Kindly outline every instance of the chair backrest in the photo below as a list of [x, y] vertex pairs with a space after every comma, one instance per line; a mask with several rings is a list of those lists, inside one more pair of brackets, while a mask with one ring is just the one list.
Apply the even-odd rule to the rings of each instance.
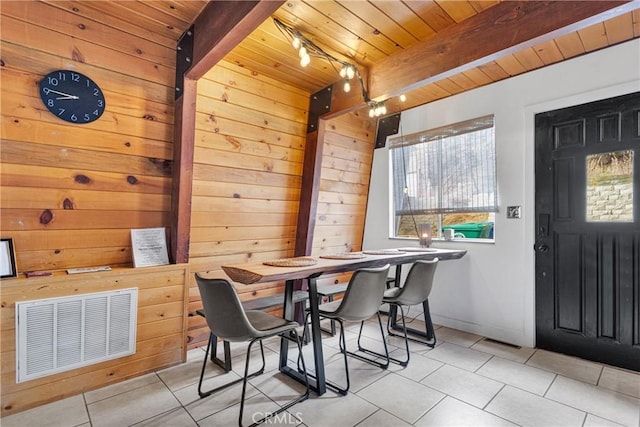
[[235, 289], [231, 283], [224, 279], [210, 279], [201, 277], [196, 272], [195, 277], [199, 288], [206, 320], [211, 332], [219, 338], [229, 341], [245, 341], [254, 337], [254, 329], [251, 325], [248, 319]]
[[372, 316], [379, 310], [386, 287], [387, 276], [390, 265], [388, 264], [378, 268], [370, 268], [357, 270], [352, 276], [339, 307], [334, 314], [343, 319], [351, 321], [360, 321], [368, 319]]
[[403, 285], [400, 292], [396, 298], [397, 302], [403, 305], [413, 305], [420, 304], [427, 300], [432, 289], [434, 275], [439, 260], [436, 258], [432, 260], [420, 260], [415, 262], [411, 268]]

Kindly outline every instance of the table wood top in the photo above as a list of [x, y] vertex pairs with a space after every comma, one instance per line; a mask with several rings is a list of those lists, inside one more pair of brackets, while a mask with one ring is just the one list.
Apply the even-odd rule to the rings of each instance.
[[385, 254], [377, 255], [365, 253], [363, 258], [353, 259], [331, 259], [316, 257], [317, 263], [309, 266], [281, 267], [266, 265], [261, 262], [239, 264], [222, 266], [223, 271], [235, 282], [243, 284], [250, 284], [290, 280], [303, 279], [318, 275], [353, 271], [363, 268], [377, 267], [387, 264], [393, 265], [411, 263], [420, 260], [427, 260], [437, 258], [441, 260], [460, 259], [466, 254], [466, 250], [453, 250], [432, 248], [417, 252], [418, 248], [411, 248], [411, 252], [400, 252], [396, 254]]

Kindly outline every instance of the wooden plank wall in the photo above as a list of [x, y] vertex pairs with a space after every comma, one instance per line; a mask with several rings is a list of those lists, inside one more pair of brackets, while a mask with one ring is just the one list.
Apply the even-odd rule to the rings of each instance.
[[[190, 272], [187, 264], [178, 264], [140, 269], [121, 268], [108, 272], [79, 274], [71, 277], [62, 272], [50, 277], [13, 280], [2, 282], [2, 307], [0, 311], [1, 381], [2, 417], [39, 405], [68, 397], [181, 362], [185, 356], [185, 317], [184, 313], [185, 297], [185, 284]], [[15, 302], [114, 290], [138, 287], [136, 354], [16, 384], [15, 325]]]
[[[309, 99], [310, 94], [253, 72], [227, 61], [223, 61], [198, 82], [198, 98], [190, 254], [191, 271], [201, 271], [213, 276], [225, 277], [220, 265], [281, 258], [293, 255]], [[314, 253], [342, 252], [347, 248], [360, 249], [375, 134], [375, 123], [359, 114], [350, 114], [329, 122], [322, 169], [320, 199], [314, 248]], [[202, 306], [197, 287], [192, 277], [189, 292], [189, 307], [188, 346], [192, 347], [205, 344], [209, 332], [202, 318], [193, 314]], [[236, 286], [242, 299], [251, 299], [283, 292], [283, 283]], [[333, 282], [335, 278], [323, 279]]]
[[[364, 226], [377, 126], [376, 121], [368, 117], [368, 110], [364, 109], [354, 113], [346, 114], [327, 121], [325, 125], [322, 165], [312, 255], [318, 255], [362, 250]], [[350, 273], [319, 278], [318, 283], [336, 283], [348, 281]]]
[[[170, 33], [161, 36], [122, 22], [119, 6], [81, 2], [3, 2], [1, 10], [2, 78], [0, 229], [3, 237], [14, 237], [19, 271], [52, 270], [110, 264], [116, 271], [69, 279], [62, 271], [49, 278], [4, 280], [0, 285], [2, 300], [2, 415], [9, 414], [181, 361], [185, 342], [191, 347], [206, 343], [208, 332], [202, 319], [192, 314], [201, 305], [192, 272], [204, 271], [221, 276], [221, 264], [286, 257], [293, 255], [309, 99], [310, 94], [228, 61], [221, 62], [199, 84], [194, 179], [190, 266], [168, 266], [136, 283], [158, 296], [147, 299], [138, 316], [150, 322], [144, 328], [155, 330], [152, 337], [139, 328], [138, 345], [140, 358], [108, 362], [19, 385], [14, 384], [14, 301], [41, 297], [36, 287], [45, 284], [48, 296], [62, 296], [111, 286], [113, 276], [129, 285], [142, 276], [131, 267], [130, 228], [169, 227], [172, 151], [175, 42]], [[370, 120], [353, 113], [330, 123], [325, 150], [314, 253], [358, 250], [361, 242], [374, 134]], [[84, 125], [72, 125], [59, 120], [44, 108], [37, 93], [41, 77], [54, 69], [74, 69], [89, 76], [101, 86], [106, 96], [107, 110], [98, 121]], [[239, 287], [243, 300], [282, 292], [283, 283]], [[177, 291], [175, 274], [184, 276], [182, 288], [188, 295], [188, 315], [176, 307], [185, 300]], [[185, 323], [178, 341], [176, 325], [181, 321]]]
[[347, 114], [328, 121], [325, 126], [325, 136], [316, 222], [313, 245], [313, 254], [318, 255], [361, 250], [363, 232], [376, 132], [376, 121], [368, 117], [367, 111], [362, 110], [355, 113]]
[[[153, 37], [150, 31], [127, 24], [114, 3], [113, 14], [97, 11], [91, 2], [2, 2], [0, 36], [2, 44], [0, 75], [2, 86], [1, 108], [0, 227], [2, 237], [12, 237], [16, 246], [18, 270], [59, 270], [52, 277], [6, 279], [0, 283], [2, 330], [2, 416], [180, 362], [184, 359], [185, 282], [189, 266], [177, 265], [140, 270], [131, 268], [130, 228], [169, 227], [170, 213], [175, 47], [176, 40], [169, 35]], [[15, 381], [14, 301], [67, 295], [134, 286], [140, 288], [139, 318], [136, 355], [90, 366], [17, 385]], [[100, 119], [90, 124], [75, 125], [62, 121], [46, 110], [39, 97], [37, 84], [44, 75], [56, 69], [73, 69], [85, 74], [102, 86], [106, 100], [106, 111]], [[114, 272], [68, 277], [63, 269], [107, 264], [115, 268]]]
[[[305, 140], [309, 93], [255, 73], [227, 61], [222, 61], [198, 82], [198, 91], [190, 248], [190, 262], [193, 272], [203, 271], [213, 276], [226, 277], [220, 267], [226, 263], [238, 263], [287, 257], [293, 255]], [[208, 335], [203, 319], [192, 315], [201, 305], [196, 283], [192, 277], [189, 293], [189, 322], [188, 339], [190, 347], [205, 343]], [[262, 284], [253, 286], [238, 285], [241, 298], [246, 299], [270, 295], [282, 291], [282, 284]]]
[[[131, 266], [130, 228], [169, 227], [173, 116], [173, 98], [175, 47], [156, 43], [81, 16], [64, 8], [39, 2], [2, 2], [2, 117], [1, 228], [3, 237], [14, 237], [19, 271], [52, 270], [98, 265]], [[60, 120], [46, 109], [39, 97], [38, 83], [45, 74], [56, 69], [73, 69], [85, 74], [101, 86], [106, 98], [106, 111], [100, 119], [90, 124], [75, 125]], [[89, 5], [82, 5], [82, 12], [88, 14]]]

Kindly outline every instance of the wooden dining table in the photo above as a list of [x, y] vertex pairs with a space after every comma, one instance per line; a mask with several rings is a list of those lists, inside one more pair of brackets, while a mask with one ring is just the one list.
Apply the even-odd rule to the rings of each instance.
[[[284, 281], [285, 287], [283, 317], [290, 320], [294, 320], [294, 306], [292, 299], [295, 282], [301, 280], [306, 280], [309, 294], [309, 305], [315, 372], [315, 378], [310, 380], [311, 388], [319, 395], [325, 394], [327, 385], [324, 367], [324, 359], [321, 338], [320, 319], [318, 310], [319, 302], [317, 291], [316, 279], [321, 275], [354, 271], [364, 268], [379, 267], [387, 264], [399, 266], [421, 260], [427, 260], [437, 258], [444, 261], [462, 258], [466, 254], [466, 250], [456, 250], [429, 248], [403, 248], [396, 251], [387, 249], [366, 251], [362, 251], [362, 258], [339, 259], [340, 254], [311, 257], [295, 258], [290, 258], [290, 266], [281, 266], [267, 265], [268, 261], [228, 265], [222, 266], [223, 271], [235, 282], [246, 285], [260, 283]], [[303, 383], [305, 378], [298, 370], [288, 366], [288, 348], [290, 342], [286, 339], [282, 339], [279, 363], [279, 368], [281, 372]], [[310, 265], [296, 266], [296, 260], [300, 260], [300, 264], [305, 264], [307, 259]], [[399, 284], [399, 269], [396, 268], [396, 284]], [[355, 255], [342, 254], [346, 257]]]

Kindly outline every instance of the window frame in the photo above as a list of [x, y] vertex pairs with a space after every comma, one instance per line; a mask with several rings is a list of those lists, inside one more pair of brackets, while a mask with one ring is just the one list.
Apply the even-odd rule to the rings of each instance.
[[[390, 210], [389, 237], [393, 239], [418, 239], [417, 232], [416, 216], [436, 216], [435, 221], [429, 220], [436, 228], [432, 234], [435, 239], [443, 239], [442, 222], [445, 215], [458, 214], [488, 214], [488, 220], [475, 222], [491, 222], [492, 226], [489, 237], [465, 237], [459, 241], [495, 242], [495, 215], [499, 210], [497, 171], [497, 159], [495, 115], [491, 114], [472, 119], [420, 131], [407, 135], [401, 134], [390, 139], [388, 147], [389, 157], [389, 204]], [[419, 208], [413, 209], [409, 203], [408, 213], [401, 213], [408, 209], [398, 203], [398, 188], [396, 184], [396, 178], [404, 176], [404, 185], [403, 194], [407, 193], [407, 171], [398, 172], [395, 168], [398, 164], [398, 159], [394, 158], [394, 150], [404, 150], [410, 146], [434, 143], [438, 145], [428, 150], [438, 153], [438, 159], [442, 159], [444, 151], [442, 149], [447, 140], [472, 133], [482, 132], [487, 129], [491, 129], [490, 152], [483, 150], [480, 156], [474, 155], [473, 160], [479, 157], [488, 159], [470, 180], [468, 175], [462, 180], [463, 186], [469, 186], [471, 181], [477, 183], [478, 177], [490, 182], [480, 190], [466, 194], [473, 199], [481, 196], [482, 202], [475, 201], [453, 202], [442, 197], [440, 184], [449, 169], [437, 160], [437, 184], [426, 184], [439, 195], [431, 197], [435, 202], [424, 197]], [[400, 219], [404, 216], [410, 216], [416, 227], [416, 236], [398, 235], [400, 228]], [[482, 139], [487, 137], [479, 133], [479, 141], [458, 140], [450, 142], [457, 144], [476, 144], [480, 148], [488, 143]], [[429, 156], [419, 160], [424, 171], [429, 166]], [[415, 160], [403, 158], [400, 162], [405, 165]], [[464, 224], [472, 221], [453, 222], [448, 225]], [[476, 148], [471, 146], [466, 148], [466, 153]], [[486, 194], [488, 201], [483, 200]], [[424, 148], [426, 154], [428, 148]], [[420, 187], [414, 183], [414, 187]]]

